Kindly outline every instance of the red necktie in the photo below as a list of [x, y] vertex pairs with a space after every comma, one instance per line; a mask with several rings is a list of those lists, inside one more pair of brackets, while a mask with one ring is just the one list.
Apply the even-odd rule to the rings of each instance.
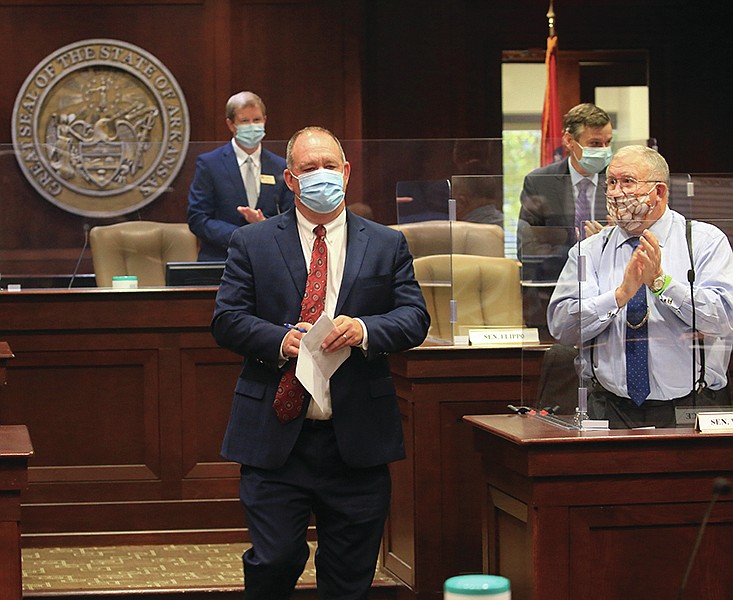
[[[313, 228], [316, 236], [313, 246], [309, 270], [303, 299], [301, 305], [301, 311], [299, 321], [314, 324], [325, 308], [325, 302], [327, 275], [327, 247], [325, 241], [326, 230], [322, 224]], [[295, 360], [290, 360], [285, 372], [282, 377], [275, 396], [273, 407], [280, 421], [285, 423], [294, 419], [300, 414], [305, 396], [305, 390], [295, 375]]]

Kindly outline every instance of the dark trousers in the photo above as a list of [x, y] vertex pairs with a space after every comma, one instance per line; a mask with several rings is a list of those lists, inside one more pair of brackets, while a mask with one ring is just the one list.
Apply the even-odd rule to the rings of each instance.
[[730, 406], [731, 400], [728, 387], [718, 390], [705, 389], [693, 399], [692, 394], [679, 398], [667, 401], [657, 400], [647, 400], [639, 406], [630, 399], [615, 395], [597, 385], [591, 392], [588, 399], [589, 418], [594, 419], [608, 419], [610, 429], [627, 429], [652, 426], [660, 428], [672, 428], [677, 427], [675, 408], [680, 407], [699, 406], [697, 407]]
[[306, 423], [288, 462], [281, 469], [269, 470], [241, 466], [240, 496], [244, 509], [253, 546], [243, 554], [245, 586], [245, 600], [285, 600], [289, 598], [306, 563], [309, 553], [306, 536], [311, 513], [315, 514], [318, 543], [315, 560], [318, 594], [321, 600], [360, 600], [366, 598], [372, 583], [391, 496], [391, 481], [387, 465], [363, 469], [351, 468], [342, 462], [331, 423]]

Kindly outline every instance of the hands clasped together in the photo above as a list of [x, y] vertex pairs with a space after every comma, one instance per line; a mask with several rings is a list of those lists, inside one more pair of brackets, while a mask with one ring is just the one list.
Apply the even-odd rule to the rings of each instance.
[[661, 261], [661, 250], [657, 237], [646, 228], [642, 233], [639, 246], [635, 249], [625, 269], [623, 281], [616, 290], [616, 300], [619, 307], [623, 307], [636, 293], [642, 285], [651, 286], [655, 279], [662, 274]]

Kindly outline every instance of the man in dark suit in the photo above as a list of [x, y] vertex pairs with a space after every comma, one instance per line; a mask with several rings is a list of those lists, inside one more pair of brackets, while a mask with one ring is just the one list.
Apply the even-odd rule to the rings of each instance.
[[[288, 145], [285, 181], [295, 195], [295, 207], [279, 216], [238, 229], [232, 236], [228, 259], [217, 297], [212, 329], [216, 342], [246, 357], [235, 390], [233, 405], [223, 444], [222, 456], [241, 464], [240, 494], [253, 546], [244, 553], [245, 599], [275, 600], [289, 598], [309, 555], [306, 535], [311, 512], [317, 517], [318, 545], [315, 562], [320, 599], [365, 599], [372, 582], [392, 488], [387, 463], [405, 457], [399, 410], [387, 355], [419, 345], [425, 339], [430, 321], [403, 234], [346, 211], [344, 196], [351, 168], [337, 139], [325, 129], [310, 127], [295, 133]], [[326, 352], [346, 351], [348, 357], [332, 375], [323, 393], [312, 399], [292, 377], [302, 338], [323, 310], [336, 324], [320, 346]], [[311, 309], [320, 299], [323, 308]]]
[[230, 97], [226, 106], [226, 123], [233, 136], [231, 142], [197, 158], [196, 170], [189, 194], [188, 221], [191, 231], [200, 239], [199, 261], [225, 260], [230, 237], [237, 228], [248, 223], [256, 222], [285, 211], [292, 206], [293, 197], [282, 178], [286, 160], [262, 148], [261, 141], [265, 135], [266, 109], [260, 97], [251, 92], [241, 92]]
[[605, 197], [604, 192], [605, 171], [611, 156], [612, 126], [607, 112], [593, 104], [585, 103], [574, 107], [564, 116], [562, 144], [568, 156], [560, 161], [535, 169], [524, 178], [518, 227], [518, 255], [525, 268], [523, 279], [556, 280], [567, 258], [567, 250], [579, 239], [598, 231], [603, 226], [598, 222], [606, 219]]

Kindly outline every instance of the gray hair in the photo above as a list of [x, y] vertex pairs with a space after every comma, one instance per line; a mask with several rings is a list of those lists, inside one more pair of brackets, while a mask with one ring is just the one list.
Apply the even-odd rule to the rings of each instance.
[[340, 152], [342, 163], [346, 163], [346, 159], [344, 151], [338, 138], [333, 133], [326, 129], [318, 126], [309, 126], [299, 130], [295, 133], [293, 135], [288, 142], [286, 150], [286, 162], [287, 168], [292, 170], [293, 166], [292, 151], [294, 144], [299, 137], [304, 134], [317, 132], [326, 134], [332, 138], [336, 143]]
[[255, 106], [259, 108], [264, 116], [266, 115], [266, 108], [264, 103], [260, 97], [254, 93], [249, 91], [242, 91], [231, 96], [228, 100], [226, 106], [226, 118], [232, 121], [234, 120], [235, 112], [243, 107]]
[[614, 154], [611, 161], [612, 163], [618, 158], [623, 158], [628, 157], [637, 158], [649, 167], [648, 177], [656, 181], [661, 181], [669, 186], [669, 181], [670, 177], [668, 164], [662, 155], [652, 148], [641, 145], [629, 145], [621, 148]]

